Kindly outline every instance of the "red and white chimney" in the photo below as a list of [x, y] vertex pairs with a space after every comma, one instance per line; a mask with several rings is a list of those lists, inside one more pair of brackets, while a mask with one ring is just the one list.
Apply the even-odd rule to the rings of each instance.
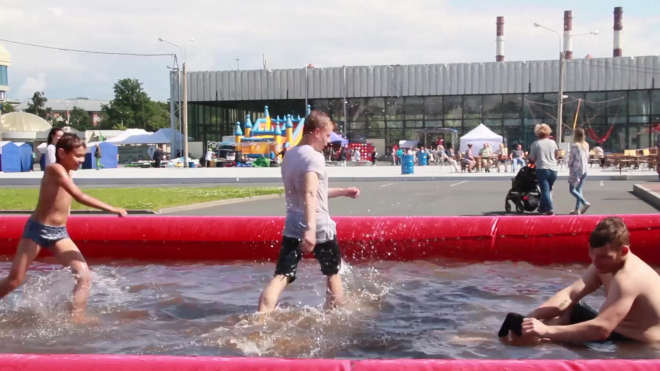
[[614, 7], [614, 34], [613, 57], [621, 57], [622, 55], [622, 35], [621, 37], [622, 29], [622, 13], [623, 15], [622, 7]]
[[501, 17], [497, 17], [496, 28], [496, 61], [500, 62], [504, 61], [504, 17], [500, 16]]
[[564, 12], [564, 55], [565, 59], [572, 59], [573, 52], [572, 37], [572, 11], [568, 10]]

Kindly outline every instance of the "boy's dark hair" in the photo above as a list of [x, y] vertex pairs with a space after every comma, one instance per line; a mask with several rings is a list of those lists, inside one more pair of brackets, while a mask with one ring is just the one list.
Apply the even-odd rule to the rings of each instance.
[[308, 116], [305, 119], [303, 130], [303, 135], [309, 134], [318, 128], [322, 128], [328, 125], [332, 125], [333, 130], [334, 128], [334, 123], [326, 113], [322, 111], [318, 110], [312, 110]]
[[47, 141], [47, 145], [54, 144], [56, 145], [58, 143], [51, 143], [53, 142], [53, 138], [57, 132], [61, 132], [64, 131], [60, 128], [52, 128], [49, 133], [48, 136]]
[[629, 245], [629, 232], [623, 221], [617, 217], [609, 217], [604, 219], [598, 224], [590, 235], [589, 242], [591, 248], [600, 248], [610, 243], [614, 249], [619, 250], [624, 246]]
[[56, 145], [56, 162], [59, 162], [59, 158], [57, 152], [61, 148], [68, 153], [77, 148], [81, 147], [86, 148], [86, 145], [83, 140], [74, 134], [70, 133], [64, 133], [62, 137], [59, 140]]

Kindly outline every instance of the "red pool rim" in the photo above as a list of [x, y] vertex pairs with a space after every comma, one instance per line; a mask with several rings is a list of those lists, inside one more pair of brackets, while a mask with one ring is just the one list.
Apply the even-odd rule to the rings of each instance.
[[[348, 261], [391, 260], [419, 260], [450, 258], [468, 261], [525, 261], [536, 265], [582, 263], [588, 262], [587, 245], [589, 233], [604, 216], [578, 216], [389, 217], [334, 217], [338, 225], [338, 237], [344, 256]], [[274, 260], [277, 255], [284, 219], [280, 217], [189, 217], [133, 216], [122, 218], [110, 216], [71, 216], [67, 228], [72, 238], [88, 258], [189, 261], [200, 260], [230, 261], [235, 260]], [[248, 358], [105, 355], [28, 355], [0, 354], [0, 370], [90, 370], [101, 371], [146, 370], [171, 371], [204, 370], [345, 370], [369, 371], [408, 370], [615, 370], [660, 370], [660, 360], [387, 360], [361, 360]], [[650, 264], [660, 265], [660, 215], [620, 215], [631, 232], [631, 250]], [[8, 258], [14, 254], [26, 220], [27, 216], [0, 216], [0, 254]]]

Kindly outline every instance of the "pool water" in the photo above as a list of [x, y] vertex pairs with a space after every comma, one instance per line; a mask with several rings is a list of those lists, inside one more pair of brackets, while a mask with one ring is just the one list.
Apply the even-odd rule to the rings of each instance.
[[[567, 346], [549, 343], [526, 347], [503, 344], [496, 335], [506, 312], [526, 313], [580, 276], [584, 265], [535, 267], [525, 263], [491, 263], [471, 264], [443, 261], [345, 263], [341, 271], [349, 301], [344, 308], [324, 311], [325, 281], [315, 260], [306, 259], [301, 263], [297, 281], [287, 288], [276, 311], [260, 323], [254, 315], [260, 293], [272, 276], [274, 263], [235, 262], [231, 264], [206, 263], [170, 265], [93, 261], [94, 283], [89, 303], [89, 313], [100, 321], [95, 325], [73, 325], [67, 315], [73, 283], [70, 273], [49, 259], [33, 264], [27, 282], [22, 288], [0, 301], [0, 341], [4, 353], [99, 353], [341, 358], [560, 358], [659, 358], [660, 350], [648, 345], [603, 343], [580, 346]], [[586, 301], [596, 308], [602, 304], [604, 292], [600, 290]], [[0, 263], [0, 274], [7, 274], [10, 263]]]

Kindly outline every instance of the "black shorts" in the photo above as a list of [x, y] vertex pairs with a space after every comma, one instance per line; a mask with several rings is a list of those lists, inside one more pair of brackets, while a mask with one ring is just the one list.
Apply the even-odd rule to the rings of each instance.
[[[575, 324], [584, 322], [595, 319], [599, 313], [587, 304], [582, 301], [580, 301], [574, 305], [573, 304], [570, 320], [570, 324]], [[616, 332], [612, 332], [606, 341], [629, 341], [632, 340]]]
[[[303, 254], [300, 247], [301, 243], [301, 239], [292, 238], [284, 236], [274, 275], [282, 275], [287, 276], [289, 284], [295, 281], [297, 268], [299, 262], [302, 258]], [[333, 240], [316, 244], [314, 248], [313, 253], [320, 264], [322, 273], [327, 276], [338, 274], [341, 266], [341, 255], [339, 246], [335, 238]]]

